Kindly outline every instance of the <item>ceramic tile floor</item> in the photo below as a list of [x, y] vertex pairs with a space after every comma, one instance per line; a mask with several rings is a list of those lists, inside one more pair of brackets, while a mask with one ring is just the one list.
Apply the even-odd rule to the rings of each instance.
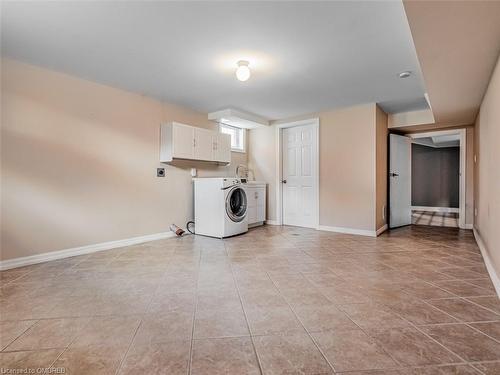
[[459, 228], [459, 213], [449, 213], [437, 212], [414, 210], [412, 213], [412, 224], [419, 225], [441, 226], [446, 227], [452, 227]]
[[390, 231], [377, 239], [288, 227], [265, 226], [224, 241], [196, 236], [158, 241], [1, 272], [0, 319], [0, 367], [7, 369], [65, 368], [65, 374], [325, 374], [334, 372], [352, 374], [500, 374], [500, 305], [471, 232], [450, 228], [412, 226]]

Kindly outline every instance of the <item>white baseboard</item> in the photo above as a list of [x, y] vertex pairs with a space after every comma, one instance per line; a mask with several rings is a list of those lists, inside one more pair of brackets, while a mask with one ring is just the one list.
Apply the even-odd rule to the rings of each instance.
[[280, 225], [277, 220], [267, 220], [266, 219], [265, 224], [270, 225]]
[[61, 250], [48, 252], [30, 256], [22, 257], [0, 261], [0, 270], [5, 270], [55, 260], [102, 251], [108, 250], [121, 247], [133, 245], [156, 240], [170, 238], [176, 235], [172, 232], [164, 232], [154, 234], [107, 242]]
[[340, 227], [336, 227], [320, 225], [318, 228], [318, 230], [334, 232], [341, 233], [349, 234], [367, 236], [374, 237], [378, 236], [376, 231], [364, 230], [350, 228]]
[[384, 224], [383, 226], [378, 229], [377, 228], [376, 235], [377, 236], [378, 236], [387, 230], [388, 230], [388, 224]]
[[474, 236], [479, 247], [486, 267], [488, 272], [497, 294], [500, 299], [500, 278], [497, 274], [494, 268], [488, 253], [485, 245], [480, 236], [479, 232], [474, 228], [473, 229]]
[[422, 211], [438, 212], [451, 213], [459, 213], [459, 208], [443, 207], [438, 207], [418, 206], [413, 206], [412, 205], [411, 210]]

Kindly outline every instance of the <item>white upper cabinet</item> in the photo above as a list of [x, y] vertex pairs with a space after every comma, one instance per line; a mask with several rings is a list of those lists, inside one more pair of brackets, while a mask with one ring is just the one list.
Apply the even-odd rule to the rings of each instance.
[[218, 133], [214, 136], [215, 158], [218, 161], [227, 163], [231, 163], [231, 135]]
[[171, 162], [175, 159], [181, 159], [210, 161], [222, 163], [230, 163], [231, 159], [231, 139], [229, 135], [221, 134], [217, 132], [174, 122], [161, 124], [160, 155], [160, 162]]
[[179, 124], [174, 124], [172, 128], [172, 138], [176, 140], [172, 144], [172, 153], [175, 157], [179, 158], [190, 159], [195, 156], [194, 151], [194, 143], [193, 139], [194, 135], [194, 128], [187, 126]]
[[194, 151], [195, 155], [194, 159], [199, 160], [216, 160], [214, 156], [214, 152], [215, 152], [214, 148], [213, 139], [213, 132], [209, 130], [199, 128], [195, 128], [194, 135], [195, 133]]

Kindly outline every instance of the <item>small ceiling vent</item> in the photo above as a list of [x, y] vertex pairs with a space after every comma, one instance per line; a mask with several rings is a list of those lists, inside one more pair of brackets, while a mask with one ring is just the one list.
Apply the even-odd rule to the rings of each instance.
[[248, 129], [252, 129], [264, 126], [269, 126], [269, 121], [259, 116], [250, 113], [232, 109], [227, 109], [223, 110], [217, 111], [208, 114], [208, 119], [216, 122], [235, 127]]

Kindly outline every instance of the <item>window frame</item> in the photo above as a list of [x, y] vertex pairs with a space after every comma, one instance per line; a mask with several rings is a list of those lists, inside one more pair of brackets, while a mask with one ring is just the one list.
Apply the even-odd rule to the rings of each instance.
[[246, 153], [246, 130], [248, 129], [233, 126], [222, 123], [219, 123], [219, 133], [226, 134], [228, 133], [222, 133], [222, 129], [225, 128], [233, 129], [241, 132], [242, 142], [242, 149], [238, 148], [233, 148], [232, 143], [232, 135], [231, 138], [231, 151], [234, 152], [242, 153]]

